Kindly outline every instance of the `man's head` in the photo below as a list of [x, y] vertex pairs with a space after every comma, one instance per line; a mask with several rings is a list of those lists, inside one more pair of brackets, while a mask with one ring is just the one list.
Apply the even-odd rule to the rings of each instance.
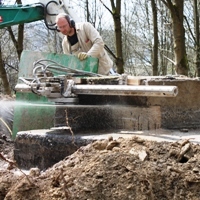
[[65, 13], [61, 13], [57, 15], [55, 21], [57, 25], [58, 30], [63, 34], [65, 35], [72, 36], [74, 33], [74, 25], [73, 23], [72, 25], [73, 21], [71, 21], [70, 17]]

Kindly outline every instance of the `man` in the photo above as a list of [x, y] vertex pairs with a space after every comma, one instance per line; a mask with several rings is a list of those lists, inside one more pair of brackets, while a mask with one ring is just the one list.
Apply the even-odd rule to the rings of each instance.
[[83, 60], [90, 56], [98, 58], [99, 60], [98, 74], [107, 75], [109, 75], [109, 71], [113, 66], [113, 62], [108, 55], [105, 49], [104, 48], [104, 43], [98, 31], [93, 27], [91, 23], [87, 22], [84, 22], [76, 23], [72, 20], [70, 18], [67, 14], [63, 13], [61, 13], [56, 16], [56, 21], [57, 29], [65, 36], [62, 42], [62, 47], [65, 54], [73, 54], [77, 56], [80, 60]]

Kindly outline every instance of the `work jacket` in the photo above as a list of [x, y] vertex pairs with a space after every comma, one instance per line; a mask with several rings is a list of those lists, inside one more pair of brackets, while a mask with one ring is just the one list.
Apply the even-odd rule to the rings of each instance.
[[91, 23], [87, 22], [79, 22], [81, 23], [76, 23], [76, 31], [78, 39], [78, 43], [75, 45], [71, 46], [66, 35], [64, 38], [62, 44], [63, 50], [65, 54], [71, 54], [78, 55], [79, 52], [85, 52], [90, 56], [95, 57], [99, 59], [98, 74], [106, 75], [110, 75], [109, 74], [110, 69], [113, 67], [113, 61], [112, 61], [104, 48], [104, 43], [102, 38], [97, 30], [93, 27]]

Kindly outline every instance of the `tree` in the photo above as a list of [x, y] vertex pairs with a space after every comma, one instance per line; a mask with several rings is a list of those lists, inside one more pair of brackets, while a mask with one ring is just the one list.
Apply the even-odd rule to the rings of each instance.
[[[23, 50], [24, 32], [24, 26], [25, 25], [22, 24], [18, 25], [18, 35], [16, 40], [15, 34], [11, 27], [8, 27], [4, 30], [7, 30], [11, 39], [12, 40], [17, 52], [18, 58], [19, 61], [20, 59], [20, 57]], [[11, 95], [11, 90], [8, 78], [8, 76], [5, 69], [5, 64], [2, 52], [1, 43], [0, 44], [0, 77], [2, 81], [4, 90], [4, 93], [8, 95]], [[17, 0], [16, 3], [18, 4], [22, 4], [21, 0]]]
[[[10, 27], [7, 28], [11, 38], [15, 47], [17, 52], [18, 58], [20, 61], [20, 57], [23, 50], [24, 33], [24, 24], [19, 24], [18, 27], [18, 33], [17, 40], [14, 33], [13, 32], [12, 28]], [[20, 0], [16, 0], [17, 5], [18, 4], [22, 4], [22, 1]]]
[[198, 9], [199, 1], [197, 0], [193, 0], [194, 12], [194, 24], [195, 36], [194, 41], [195, 39], [195, 44], [196, 54], [195, 61], [197, 72], [198, 77], [200, 77], [200, 37], [199, 33], [200, 35], [199, 20], [200, 20], [199, 17], [199, 7]]
[[167, 7], [170, 11], [172, 20], [172, 25], [173, 35], [174, 45], [175, 63], [175, 67], [177, 74], [186, 75], [187, 77], [188, 73], [188, 69], [189, 70], [186, 52], [185, 43], [185, 31], [183, 23], [184, 17], [183, 12], [184, 4], [184, 0], [161, 0]]
[[[122, 42], [122, 37], [121, 20], [121, 0], [116, 0], [116, 4], [114, 1], [115, 0], [110, 0], [112, 11], [104, 4], [103, 4], [105, 7], [111, 14], [113, 18], [114, 23], [114, 27], [115, 31], [114, 32], [115, 36], [116, 52], [116, 60], [117, 72], [120, 74], [124, 73], [124, 66], [123, 68], [124, 63], [123, 59]], [[100, 1], [103, 3], [101, 0]]]
[[153, 15], [153, 33], [154, 37], [153, 48], [153, 53], [152, 57], [153, 57], [152, 61], [153, 73], [154, 76], [158, 75], [158, 45], [159, 41], [158, 40], [158, 29], [157, 14], [157, 6], [155, 0], [151, 0], [152, 11]]
[[4, 94], [9, 95], [11, 94], [11, 90], [9, 86], [9, 82], [7, 76], [6, 70], [5, 69], [5, 65], [3, 59], [3, 57], [1, 49], [1, 42], [0, 44], [0, 75], [2, 82], [4, 90]]

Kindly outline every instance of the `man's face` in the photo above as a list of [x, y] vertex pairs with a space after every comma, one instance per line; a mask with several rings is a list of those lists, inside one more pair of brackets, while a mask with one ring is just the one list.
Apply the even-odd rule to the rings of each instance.
[[70, 27], [68, 22], [66, 18], [62, 17], [64, 18], [59, 18], [57, 22], [57, 27], [60, 32], [64, 35], [68, 35], [69, 36], [73, 35], [74, 31], [73, 33], [73, 28]]

